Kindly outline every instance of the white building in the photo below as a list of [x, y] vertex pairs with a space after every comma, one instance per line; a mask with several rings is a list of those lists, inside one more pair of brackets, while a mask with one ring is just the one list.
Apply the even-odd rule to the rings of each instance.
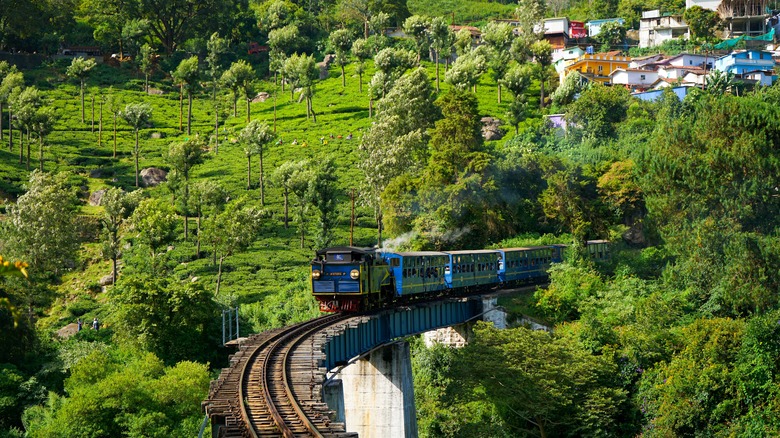
[[689, 28], [680, 15], [672, 15], [662, 16], [660, 10], [644, 11], [640, 20], [639, 35], [639, 47], [644, 48], [657, 46], [666, 41], [682, 37], [688, 40], [689, 36]]
[[622, 85], [635, 91], [638, 90], [648, 90], [659, 78], [658, 72], [648, 70], [636, 69], [629, 69], [618, 68], [610, 76], [610, 82], [614, 85]]
[[666, 60], [666, 64], [676, 67], [700, 67], [704, 68], [706, 63], [706, 69], [712, 69], [716, 57], [709, 55], [699, 54], [681, 53]]

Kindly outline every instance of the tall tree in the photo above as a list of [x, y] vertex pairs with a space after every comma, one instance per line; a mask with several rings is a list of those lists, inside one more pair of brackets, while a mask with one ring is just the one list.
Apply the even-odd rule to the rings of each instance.
[[12, 74], [17, 73], [17, 69], [15, 65], [11, 65], [6, 61], [0, 61], [0, 141], [4, 140], [3, 125], [3, 120], [2, 116], [3, 110], [3, 105], [7, 100], [11, 90], [13, 87], [8, 88], [1, 85], [5, 78]]
[[172, 53], [186, 40], [198, 34], [203, 35], [208, 35], [222, 27], [229, 29], [241, 15], [241, 11], [244, 7], [241, 2], [234, 0], [139, 0], [137, 18], [148, 20], [151, 34], [158, 39], [168, 54]]
[[345, 66], [349, 63], [349, 52], [353, 45], [351, 32], [347, 29], [340, 29], [330, 33], [329, 40], [331, 46], [335, 52], [336, 56], [335, 63], [341, 67], [342, 83], [342, 87], [346, 87], [346, 82], [344, 70]]
[[275, 139], [275, 135], [267, 124], [254, 120], [249, 123], [239, 134], [241, 142], [245, 144], [248, 149], [253, 152], [247, 156], [255, 155], [259, 155], [259, 170], [260, 174], [259, 183], [261, 198], [261, 205], [265, 205], [264, 200], [264, 174], [263, 159], [265, 146], [269, 144]]
[[222, 76], [229, 86], [235, 86], [237, 90], [242, 90], [246, 100], [246, 119], [248, 123], [251, 120], [250, 115], [250, 105], [255, 79], [255, 71], [249, 64], [242, 60], [233, 63], [229, 69]]
[[138, 64], [141, 71], [144, 75], [144, 92], [149, 93], [149, 77], [154, 71], [156, 67], [156, 59], [157, 57], [155, 49], [148, 44], [145, 44], [141, 47]]
[[206, 60], [208, 67], [208, 74], [211, 81], [212, 89], [212, 99], [214, 107], [215, 119], [215, 130], [214, 134], [215, 140], [215, 154], [218, 150], [219, 144], [219, 118], [220, 116], [219, 101], [217, 97], [217, 92], [223, 70], [221, 60], [222, 55], [228, 50], [227, 41], [222, 38], [221, 39], [217, 33], [213, 33], [207, 43], [208, 54]]
[[707, 40], [714, 38], [715, 32], [721, 24], [720, 17], [716, 11], [705, 9], [698, 5], [694, 5], [686, 9], [683, 15], [683, 19], [690, 27], [691, 33], [694, 38], [700, 38]]
[[305, 248], [306, 220], [306, 214], [310, 205], [310, 201], [312, 196], [311, 187], [311, 182], [313, 179], [313, 174], [308, 161], [304, 160], [296, 164], [288, 180], [290, 191], [295, 198], [296, 202], [297, 220], [300, 237], [300, 247]]
[[505, 23], [490, 22], [485, 28], [483, 34], [483, 40], [488, 48], [487, 53], [488, 63], [493, 73], [493, 77], [497, 84], [498, 103], [501, 103], [502, 81], [510, 67], [511, 56], [509, 50], [514, 39], [513, 28]]
[[166, 161], [183, 181], [181, 194], [178, 198], [180, 203], [180, 209], [184, 217], [184, 236], [185, 240], [188, 238], [190, 210], [189, 212], [190, 198], [190, 180], [192, 168], [197, 165], [203, 163], [205, 157], [204, 150], [206, 146], [205, 142], [196, 136], [195, 138], [184, 142], [180, 142], [171, 144], [167, 154]]
[[503, 80], [504, 84], [513, 96], [513, 100], [508, 110], [508, 121], [514, 126], [516, 135], [518, 132], [518, 127], [519, 123], [525, 120], [526, 112], [526, 104], [525, 93], [530, 85], [533, 74], [532, 68], [527, 65], [516, 65], [508, 71]]
[[[31, 123], [31, 131], [38, 137], [39, 145], [39, 170], [44, 171], [44, 154], [45, 140], [52, 131], [55, 123], [58, 117], [53, 108], [47, 107], [42, 107], [36, 111], [36, 112]], [[28, 149], [28, 163], [29, 161], [29, 147]]]
[[540, 81], [540, 108], [544, 108], [545, 104], [545, 82], [550, 78], [550, 69], [552, 62], [552, 46], [545, 40], [540, 40], [532, 44], [530, 49], [535, 61], [536, 68], [534, 70], [536, 78]]
[[448, 61], [452, 54], [453, 46], [455, 40], [455, 36], [445, 19], [440, 17], [436, 17], [431, 20], [430, 27], [431, 48], [434, 50], [434, 61], [436, 68], [436, 91], [440, 92], [440, 85], [439, 64], [443, 53], [445, 59]]
[[373, 54], [371, 48], [366, 39], [361, 38], [354, 41], [351, 48], [352, 54], [357, 59], [357, 63], [355, 70], [358, 75], [359, 81], [359, 93], [363, 93], [363, 82], [362, 80], [365, 69], [365, 61], [371, 58]]
[[26, 169], [30, 170], [30, 162], [31, 134], [33, 131], [33, 126], [40, 109], [43, 104], [43, 98], [36, 87], [32, 86], [13, 94], [10, 107], [15, 115], [15, 123], [22, 134], [20, 144], [19, 164], [24, 162], [24, 140], [25, 133], [27, 138], [27, 152]]
[[152, 108], [148, 103], [131, 103], [126, 105], [125, 110], [119, 114], [133, 129], [135, 134], [135, 145], [133, 151], [133, 155], [135, 163], [135, 186], [139, 188], [139, 157], [140, 153], [139, 142], [139, 132], [141, 128], [147, 126], [151, 120]]
[[162, 253], [162, 249], [175, 239], [176, 216], [171, 206], [160, 198], [149, 198], [141, 201], [130, 217], [131, 230], [135, 233], [135, 237], [139, 243], [147, 247], [149, 252], [150, 270], [152, 275], [157, 275], [159, 265], [158, 256]]
[[296, 173], [301, 171], [302, 162], [298, 162], [288, 161], [278, 166], [271, 176], [271, 180], [274, 185], [282, 189], [282, 192], [284, 200], [284, 223], [286, 229], [289, 225], [289, 195], [291, 194], [293, 177]]
[[318, 248], [328, 247], [332, 240], [332, 229], [335, 225], [336, 217], [337, 198], [339, 193], [336, 184], [337, 179], [335, 170], [335, 164], [332, 158], [327, 158], [312, 169], [313, 179], [310, 181], [311, 201], [318, 214], [319, 225], [315, 243]]
[[200, 258], [202, 234], [201, 236], [202, 226], [202, 219], [204, 215], [209, 214], [213, 216], [220, 212], [229, 198], [228, 194], [219, 183], [209, 180], [202, 180], [193, 184], [192, 192], [192, 202], [197, 218], [197, 227], [196, 232], [197, 236], [196, 251], [196, 258]]
[[183, 84], [187, 92], [188, 102], [187, 133], [189, 136], [191, 133], [192, 107], [192, 96], [193, 92], [198, 86], [198, 81], [200, 76], [198, 56], [192, 56], [192, 57], [182, 60], [172, 75], [179, 83]]
[[101, 219], [102, 227], [102, 256], [112, 261], [112, 284], [116, 284], [118, 277], [118, 260], [122, 253], [121, 237], [120, 232], [124, 221], [129, 218], [133, 211], [140, 201], [140, 191], [128, 193], [119, 188], [113, 187], [106, 190], [101, 199], [100, 204], [104, 209], [104, 213]]
[[480, 78], [487, 70], [486, 58], [482, 55], [481, 50], [474, 50], [466, 54], [459, 56], [449, 71], [445, 75], [445, 81], [457, 88], [466, 89], [471, 89], [475, 91]]
[[319, 71], [312, 55], [303, 55], [293, 54], [285, 63], [285, 74], [291, 82], [292, 87], [300, 88], [302, 95], [305, 99], [307, 108], [307, 119], [311, 116], [316, 124], [316, 113], [314, 112], [312, 103], [315, 90], [314, 85], [314, 81], [319, 78]]
[[[491, 218], [492, 210], [489, 203], [490, 195], [495, 188], [494, 178], [489, 168], [493, 158], [485, 151], [476, 96], [465, 90], [454, 88], [436, 102], [443, 115], [431, 130], [430, 157], [421, 179], [426, 182], [420, 189], [421, 218], [415, 227], [436, 247], [472, 245], [490, 239], [491, 225], [496, 222]], [[460, 230], [459, 237], [450, 237], [451, 230]]]
[[55, 175], [33, 170], [29, 178], [26, 193], [18, 198], [16, 203], [9, 206], [7, 219], [3, 224], [2, 238], [5, 255], [12, 259], [24, 260], [29, 264], [32, 275], [42, 279], [51, 275], [58, 276], [65, 271], [67, 266], [72, 266], [79, 246], [75, 218], [75, 193], [67, 182], [67, 175], [61, 173]]
[[418, 68], [400, 79], [394, 88], [379, 102], [377, 119], [362, 138], [358, 148], [359, 159], [358, 167], [363, 173], [365, 180], [366, 201], [374, 209], [379, 243], [381, 246], [382, 230], [382, 219], [381, 196], [388, 184], [395, 178], [407, 172], [412, 172], [424, 168], [429, 129], [438, 116], [438, 111], [433, 102], [433, 90], [424, 69]]
[[20, 92], [25, 85], [23, 75], [21, 72], [11, 72], [5, 76], [0, 84], [0, 106], [4, 102], [9, 102], [8, 116], [9, 134], [9, 151], [12, 151], [13, 143], [13, 117], [12, 110], [10, 107], [10, 101], [12, 97]]
[[261, 212], [246, 205], [246, 198], [242, 197], [228, 204], [223, 212], [218, 214], [208, 225], [207, 233], [218, 258], [218, 271], [216, 281], [215, 295], [219, 295], [222, 276], [222, 267], [225, 258], [231, 256], [236, 252], [244, 250], [257, 239], [261, 223]]
[[80, 84], [81, 115], [81, 122], [85, 123], [84, 96], [84, 88], [85, 82], [91, 73], [92, 69], [96, 66], [95, 60], [91, 58], [87, 59], [80, 57], [74, 57], [66, 71], [67, 75], [78, 80]]
[[120, 115], [123, 107], [121, 99], [118, 94], [116, 94], [111, 88], [106, 97], [106, 102], [105, 104], [106, 108], [112, 116], [113, 124], [113, 158], [117, 158], [117, 119]]
[[[269, 55], [271, 64], [270, 69], [275, 75], [275, 83], [278, 83], [278, 73], [284, 73], [284, 66], [287, 59], [291, 54], [296, 53], [299, 47], [301, 38], [299, 28], [294, 24], [290, 24], [282, 28], [271, 30], [268, 35], [268, 42], [270, 51]], [[284, 87], [284, 81], [281, 86]]]
[[420, 63], [423, 52], [427, 52], [430, 47], [430, 19], [418, 15], [414, 15], [407, 18], [404, 23], [403, 29], [405, 34], [411, 38], [414, 42], [416, 50], [417, 62]]

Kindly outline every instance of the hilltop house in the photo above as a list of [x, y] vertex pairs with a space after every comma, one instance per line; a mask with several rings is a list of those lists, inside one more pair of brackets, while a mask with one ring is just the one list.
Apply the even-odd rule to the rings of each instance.
[[651, 88], [658, 79], [658, 72], [648, 70], [625, 68], [618, 68], [610, 74], [610, 82], [614, 85], [621, 85], [627, 88], [633, 92], [638, 91], [645, 91]]
[[479, 28], [472, 26], [450, 25], [449, 27], [453, 33], [457, 34], [460, 30], [465, 29], [469, 31], [471, 35], [473, 45], [477, 45], [481, 44], [481, 32]]
[[720, 71], [734, 74], [736, 78], [743, 79], [755, 80], [761, 85], [772, 85], [776, 78], [774, 71], [775, 63], [771, 52], [760, 50], [745, 50], [741, 51], [736, 51], [715, 60], [713, 68]]
[[600, 54], [586, 54], [564, 69], [566, 74], [572, 70], [576, 70], [590, 80], [606, 83], [610, 83], [610, 75], [616, 70], [620, 68], [627, 69], [630, 61], [629, 57], [620, 56], [613, 53], [602, 53]]
[[666, 41], [682, 37], [689, 39], [689, 30], [688, 26], [683, 20], [681, 15], [662, 15], [659, 10], [643, 11], [639, 29], [639, 47], [644, 48], [657, 46]]
[[568, 67], [585, 54], [585, 51], [579, 47], [575, 46], [556, 51], [553, 54], [553, 66], [558, 74], [561, 82], [563, 81], [567, 73], [566, 68]]

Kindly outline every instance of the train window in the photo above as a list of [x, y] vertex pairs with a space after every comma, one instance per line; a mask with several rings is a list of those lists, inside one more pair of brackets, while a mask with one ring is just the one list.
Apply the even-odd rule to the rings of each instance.
[[445, 266], [444, 273], [445, 271], [445, 275], [450, 273], [450, 270], [449, 266]]
[[408, 270], [404, 269], [402, 271], [402, 277], [405, 278], [407, 277], [407, 271]]
[[411, 274], [412, 277], [417, 275], [417, 271], [416, 269], [412, 269]]
[[396, 267], [400, 266], [400, 260], [395, 258], [393, 259], [391, 259], [391, 265], [392, 267]]

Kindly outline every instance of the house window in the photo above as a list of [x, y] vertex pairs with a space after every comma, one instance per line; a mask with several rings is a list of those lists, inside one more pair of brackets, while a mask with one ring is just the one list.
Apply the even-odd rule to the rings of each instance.
[[599, 65], [598, 68], [598, 73], [603, 73], [603, 66]]
[[644, 75], [640, 75], [640, 80], [644, 81], [646, 78], [646, 76]]

